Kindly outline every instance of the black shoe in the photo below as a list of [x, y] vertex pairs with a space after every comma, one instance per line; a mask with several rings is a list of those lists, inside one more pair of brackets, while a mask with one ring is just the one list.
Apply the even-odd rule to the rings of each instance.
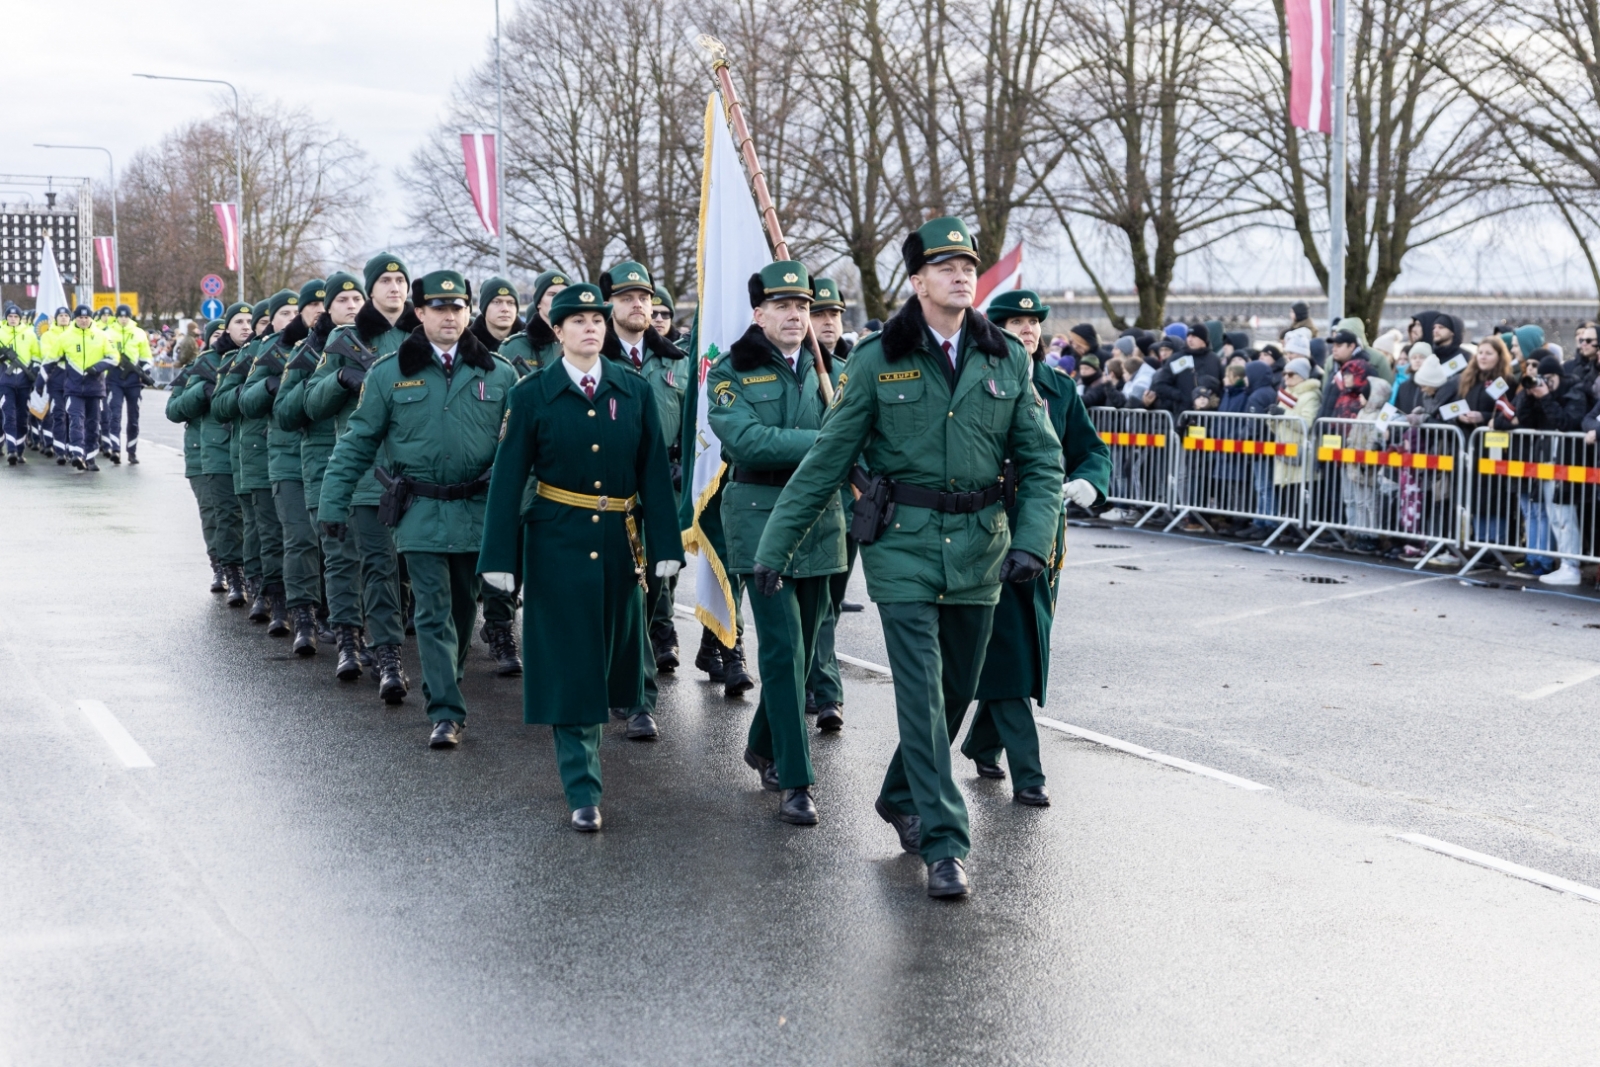
[[90, 457], [84, 462], [83, 469], [88, 472], [99, 472], [100, 470], [94, 457]]
[[363, 671], [359, 656], [359, 639], [357, 630], [354, 626], [343, 625], [336, 628], [335, 635], [337, 650], [336, 675], [340, 681], [348, 682], [359, 679]]
[[917, 854], [920, 850], [920, 817], [903, 815], [891, 810], [881, 797], [875, 801], [875, 809], [881, 818], [895, 829], [904, 851]]
[[258, 579], [246, 578], [245, 587], [246, 596], [250, 601], [248, 616], [251, 622], [264, 623], [271, 617], [270, 606], [267, 600], [263, 583]]
[[497, 662], [495, 673], [500, 677], [520, 676], [523, 669], [515, 638], [510, 624], [505, 622], [495, 623], [486, 622], [480, 633]]
[[431, 733], [428, 746], [433, 749], [456, 748], [459, 744], [464, 733], [464, 723], [459, 723], [453, 720], [445, 719], [436, 723]]
[[810, 787], [783, 790], [778, 816], [780, 820], [793, 825], [816, 825], [819, 819], [816, 807], [810, 793]]
[[27, 461], [25, 455], [19, 452], [12, 457], [15, 465], [26, 465]]
[[931, 898], [949, 898], [966, 896], [971, 891], [963, 862], [952, 857], [936, 861], [928, 865], [927, 880], [927, 893]]
[[725, 670], [724, 685], [725, 696], [730, 698], [738, 696], [754, 688], [754, 680], [745, 668], [742, 639], [731, 649], [724, 648], [722, 655]]
[[82, 459], [75, 457], [71, 458], [71, 465], [73, 468], [81, 471], [86, 469], [86, 465]]
[[842, 600], [840, 604], [840, 613], [851, 613], [864, 611], [864, 605], [846, 600]]
[[115, 451], [110, 451], [108, 456], [114, 465], [121, 465], [121, 456], [119, 452]]
[[813, 690], [807, 689], [805, 693], [805, 707], [804, 711], [806, 715], [816, 715], [820, 709]]
[[221, 566], [214, 563], [212, 565], [213, 577], [209, 592], [216, 593], [222, 593], [227, 591], [227, 582], [224, 570]]
[[841, 704], [830, 702], [821, 706], [818, 711], [816, 722], [818, 729], [823, 732], [836, 732], [842, 729], [844, 722]]
[[270, 614], [268, 633], [272, 636], [285, 636], [293, 632], [289, 623], [285, 592], [281, 583], [273, 583], [267, 587], [266, 596]]
[[[66, 465], [67, 463], [66, 456], [58, 454], [56, 457], [56, 461], [57, 465]], [[79, 466], [78, 461], [74, 461], [74, 466]]]
[[314, 656], [318, 650], [318, 638], [312, 609], [308, 607], [300, 607], [292, 610], [294, 629], [293, 653], [303, 657]]
[[128, 461], [129, 465], [138, 465], [140, 462], [136, 453], [131, 447], [128, 451]]
[[628, 717], [625, 735], [630, 740], [656, 740], [658, 736], [658, 730], [652, 715], [647, 711], [640, 711]]
[[379, 677], [379, 694], [384, 703], [390, 705], [399, 705], [408, 693], [408, 682], [401, 664], [399, 645], [378, 645], [373, 650], [378, 665]]
[[758, 773], [762, 788], [767, 791], [779, 792], [780, 788], [774, 761], [756, 754], [753, 750], [748, 747], [744, 751], [743, 756], [744, 762]]
[[652, 649], [655, 657], [657, 670], [663, 672], [674, 672], [680, 664], [678, 641], [675, 628], [670, 624], [651, 634]]
[[1006, 771], [997, 763], [992, 763], [981, 760], [975, 758], [974, 763], [978, 775], [983, 778], [997, 780], [1002, 780], [1006, 778]]
[[229, 565], [224, 568], [227, 585], [227, 594], [226, 602], [229, 607], [236, 607], [243, 605], [247, 599], [244, 580], [241, 568], [237, 565]]
[[1046, 787], [1041, 785], [1017, 790], [1014, 793], [1014, 802], [1028, 806], [1041, 807], [1049, 807], [1051, 802]]
[[601, 814], [597, 806], [587, 806], [574, 810], [571, 814], [570, 824], [575, 831], [586, 833], [598, 832], [602, 827], [602, 819]]
[[722, 646], [713, 633], [708, 629], [703, 628], [701, 643], [694, 661], [695, 668], [708, 674], [712, 681], [719, 682], [724, 680], [725, 675], [722, 659]]
[[17, 455], [13, 454], [8, 454], [7, 459], [8, 466], [14, 467], [17, 465], [18, 459]]

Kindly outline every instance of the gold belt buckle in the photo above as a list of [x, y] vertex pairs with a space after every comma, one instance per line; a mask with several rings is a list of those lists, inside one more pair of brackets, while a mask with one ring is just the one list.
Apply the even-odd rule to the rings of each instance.
[[603, 512], [609, 510], [609, 496], [598, 496], [597, 501], [596, 510]]

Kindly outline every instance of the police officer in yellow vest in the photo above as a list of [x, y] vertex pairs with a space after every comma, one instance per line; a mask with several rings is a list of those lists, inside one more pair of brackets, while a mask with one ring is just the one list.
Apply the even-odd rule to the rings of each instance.
[[[120, 465], [122, 452], [126, 451], [130, 465], [138, 465], [137, 447], [139, 434], [142, 388], [154, 385], [152, 354], [147, 332], [133, 321], [131, 306], [123, 303], [117, 307], [115, 319], [106, 321], [102, 328], [117, 357], [117, 365], [107, 376], [108, 393], [101, 436], [102, 448], [113, 462]], [[126, 411], [126, 435], [122, 431], [124, 407]]]
[[93, 325], [91, 309], [83, 304], [76, 308], [74, 324], [66, 328], [56, 340], [54, 352], [65, 364], [68, 416], [69, 452], [72, 465], [79, 470], [98, 471], [94, 456], [98, 448], [101, 405], [106, 395], [105, 374], [116, 366], [116, 355], [103, 332]]
[[0, 324], [0, 426], [3, 430], [8, 465], [14, 466], [25, 463], [24, 452], [28, 427], [28, 398], [38, 377], [40, 353], [37, 336], [31, 327], [24, 323], [21, 309], [9, 301], [5, 307], [5, 321]]

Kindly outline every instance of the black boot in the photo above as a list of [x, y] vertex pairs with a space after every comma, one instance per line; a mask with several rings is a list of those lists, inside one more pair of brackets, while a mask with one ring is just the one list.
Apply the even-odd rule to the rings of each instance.
[[342, 624], [335, 629], [335, 637], [338, 653], [336, 668], [336, 674], [340, 681], [354, 681], [362, 676], [362, 666], [358, 654], [360, 645], [358, 628]]
[[213, 593], [221, 593], [227, 591], [226, 577], [223, 567], [212, 558], [211, 563], [213, 579], [209, 590]]
[[241, 567], [236, 565], [226, 565], [224, 572], [227, 585], [227, 594], [226, 603], [231, 607], [237, 607], [243, 605], [248, 599]]
[[272, 636], [285, 636], [292, 632], [288, 619], [285, 589], [281, 583], [270, 583], [265, 592], [268, 603], [270, 617], [268, 633]]
[[293, 652], [302, 657], [315, 655], [319, 649], [314, 615], [309, 607], [299, 607], [291, 610], [294, 632]]
[[725, 668], [724, 689], [726, 697], [738, 696], [754, 688], [754, 680], [745, 668], [742, 638], [730, 649], [724, 647], [722, 655]]
[[319, 642], [331, 644], [334, 640], [333, 628], [329, 619], [326, 605], [320, 605], [314, 611], [314, 627]]
[[386, 704], [397, 705], [403, 701], [408, 691], [408, 682], [401, 664], [399, 645], [377, 645], [373, 649], [379, 668], [379, 684], [380, 696]]
[[510, 624], [505, 622], [493, 623], [486, 622], [480, 635], [489, 647], [493, 656], [497, 660], [496, 674], [503, 677], [518, 676], [522, 675], [522, 663], [518, 654], [516, 639]]
[[112, 451], [108, 454], [113, 465], [121, 466], [121, 456], [119, 451]]
[[365, 631], [358, 628], [356, 632], [358, 662], [365, 668], [372, 671], [375, 678], [378, 674], [378, 663], [372, 648], [367, 642], [367, 637]]
[[669, 622], [651, 633], [651, 642], [658, 672], [674, 672], [680, 663], [678, 639], [675, 626]]
[[271, 610], [265, 590], [264, 583], [259, 579], [246, 578], [246, 594], [250, 601], [248, 616], [252, 622], [265, 623], [271, 618]]
[[696, 669], [706, 672], [713, 682], [724, 681], [725, 674], [722, 657], [722, 646], [713, 632], [703, 627], [701, 643], [694, 662]]
[[135, 448], [131, 446], [128, 449], [128, 461], [129, 465], [138, 465], [140, 461], [139, 460]]

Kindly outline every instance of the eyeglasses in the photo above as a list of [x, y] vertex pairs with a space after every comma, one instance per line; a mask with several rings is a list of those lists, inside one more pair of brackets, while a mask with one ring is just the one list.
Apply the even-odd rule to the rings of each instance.
[[672, 317], [672, 313], [667, 311], [653, 311], [651, 315], [652, 319], [666, 319], [670, 320]]
[[1578, 337], [1575, 342], [1580, 345], [1594, 345], [1600, 340], [1595, 337]]

